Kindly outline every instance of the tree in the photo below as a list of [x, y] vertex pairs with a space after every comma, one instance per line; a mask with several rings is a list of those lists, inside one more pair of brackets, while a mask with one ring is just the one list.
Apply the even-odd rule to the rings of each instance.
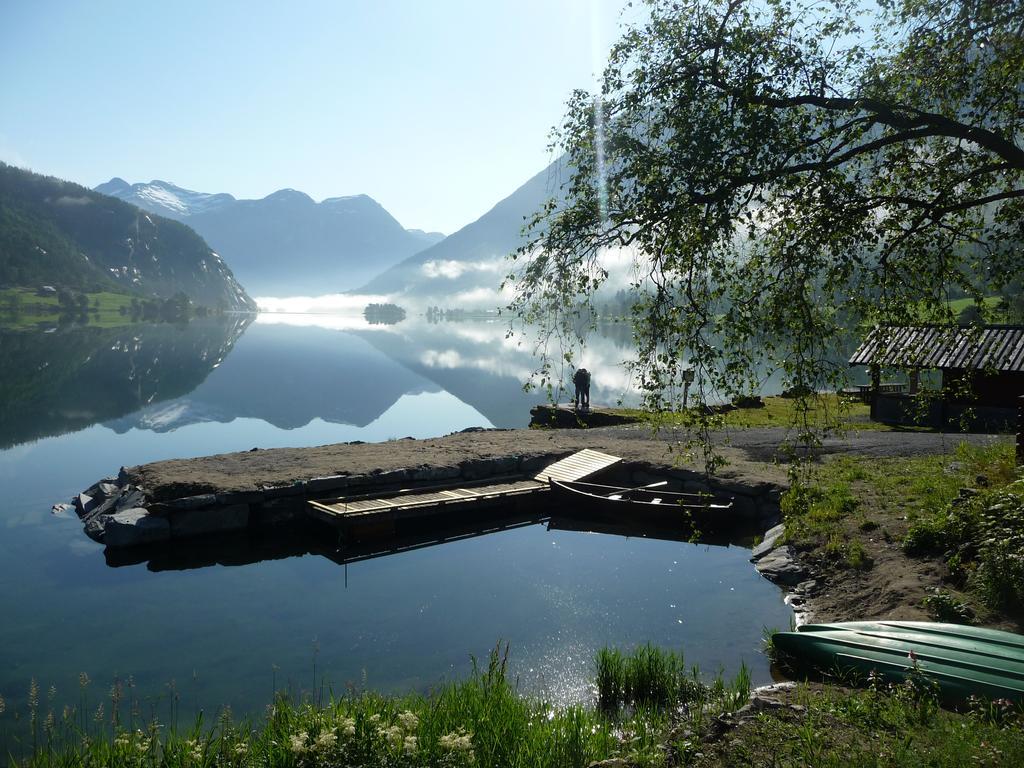
[[[633, 256], [632, 287], [639, 297], [632, 309], [638, 355], [633, 367], [649, 408], [669, 406], [687, 368], [698, 368], [696, 401], [744, 394], [772, 370], [781, 370], [790, 384], [825, 386], [843, 381], [850, 339], [860, 323], [956, 322], [947, 300], [950, 290], [980, 299], [1022, 273], [1024, 233], [1024, 4], [1019, 0], [881, 0], [863, 7], [855, 0], [649, 0], [649, 21], [627, 30], [611, 52], [599, 95], [577, 91], [554, 140], [572, 171], [561, 201], [551, 201], [528, 223], [529, 243], [515, 255], [513, 311], [551, 334], [572, 334], [573, 321], [609, 278], [601, 256], [610, 249], [627, 249]], [[546, 356], [540, 370], [542, 382], [557, 374]]]

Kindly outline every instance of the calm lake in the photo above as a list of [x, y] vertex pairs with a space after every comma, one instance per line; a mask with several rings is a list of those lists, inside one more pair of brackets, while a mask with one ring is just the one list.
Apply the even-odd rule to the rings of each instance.
[[[236, 714], [260, 714], [275, 689], [309, 690], [321, 685], [341, 693], [350, 685], [385, 691], [427, 690], [440, 681], [462, 676], [499, 641], [508, 642], [521, 687], [559, 702], [588, 701], [593, 652], [605, 644], [626, 648], [645, 643], [685, 650], [689, 663], [731, 675], [745, 662], [756, 684], [770, 680], [768, 662], [760, 652], [762, 627], [788, 627], [791, 615], [779, 590], [756, 574], [743, 547], [699, 545], [529, 526], [343, 566], [316, 555], [265, 560], [238, 566], [109, 567], [101, 546], [86, 538], [77, 519], [52, 515], [49, 508], [125, 464], [238, 450], [441, 435], [469, 427], [524, 427], [539, 397], [520, 388], [533, 366], [530, 349], [507, 340], [502, 322], [427, 323], [415, 317], [395, 326], [368, 326], [361, 317], [265, 315], [173, 325], [0, 331], [0, 596], [0, 691], [8, 711], [0, 717], [0, 741], [13, 742], [32, 678], [38, 682], [44, 707], [79, 703], [79, 673], [88, 673], [93, 708], [116, 679], [131, 680], [145, 715], [154, 712], [167, 723], [174, 694], [185, 722], [197, 708], [212, 713], [228, 703]], [[627, 353], [619, 340], [603, 337], [584, 362], [594, 373], [594, 404], [615, 402], [628, 388], [613, 365]]]

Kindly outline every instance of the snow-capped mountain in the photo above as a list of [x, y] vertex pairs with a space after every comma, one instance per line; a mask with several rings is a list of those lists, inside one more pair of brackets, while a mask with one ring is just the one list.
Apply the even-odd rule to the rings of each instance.
[[120, 178], [116, 177], [94, 188], [96, 192], [116, 197], [163, 216], [179, 220], [183, 220], [194, 214], [207, 212], [235, 202], [235, 198], [229, 194], [223, 193], [212, 194], [192, 191], [177, 186], [169, 182], [154, 180], [148, 183], [131, 184]]
[[192, 191], [164, 181], [132, 184], [115, 177], [95, 190], [189, 224], [231, 265], [239, 279], [254, 296], [320, 295], [353, 289], [404, 259], [442, 240], [444, 235], [404, 229], [379, 203], [365, 195], [333, 197], [318, 203], [301, 191], [285, 188], [259, 200], [237, 199], [226, 193], [214, 194]]

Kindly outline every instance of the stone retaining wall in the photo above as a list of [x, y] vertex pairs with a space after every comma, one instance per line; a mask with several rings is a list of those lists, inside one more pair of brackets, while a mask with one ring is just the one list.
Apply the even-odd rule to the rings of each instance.
[[118, 478], [106, 478], [73, 499], [71, 504], [56, 507], [73, 507], [84, 524], [88, 536], [111, 547], [124, 547], [289, 523], [304, 515], [307, 502], [352, 494], [387, 492], [393, 490], [508, 476], [532, 476], [553, 462], [570, 455], [571, 451], [562, 450], [544, 454], [472, 459], [448, 466], [428, 466], [375, 472], [360, 475], [344, 474], [310, 478], [290, 485], [224, 493], [209, 493], [158, 501], [146, 489], [133, 485], [131, 475], [123, 468]]
[[[552, 463], [569, 455], [573, 451], [555, 450], [547, 453], [471, 459], [449, 466], [424, 466], [359, 474], [343, 474], [311, 478], [283, 486], [219, 493], [208, 493], [156, 501], [148, 490], [133, 484], [131, 474], [123, 469], [118, 478], [106, 478], [75, 498], [72, 505], [90, 537], [112, 548], [119, 548], [290, 523], [305, 515], [307, 502], [349, 495], [381, 493], [395, 490], [506, 477], [530, 477]], [[746, 484], [715, 479], [690, 470], [641, 462], [623, 462], [602, 475], [603, 481], [623, 485], [643, 485], [665, 479], [673, 481], [685, 492], [731, 496], [739, 526], [766, 528], [778, 520], [781, 488], [769, 483]]]

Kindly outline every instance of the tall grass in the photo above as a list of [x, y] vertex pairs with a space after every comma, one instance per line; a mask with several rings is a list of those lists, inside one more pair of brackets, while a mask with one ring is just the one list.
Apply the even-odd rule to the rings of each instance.
[[637, 766], [665, 766], [664, 744], [672, 723], [682, 717], [675, 706], [686, 701], [703, 713], [715, 702], [735, 703], [740, 689], [746, 690], [750, 680], [727, 686], [719, 680], [707, 687], [699, 683], [694, 670], [686, 672], [680, 655], [647, 647], [626, 655], [603, 650], [597, 661], [600, 676], [601, 658], [619, 658], [630, 703], [614, 707], [562, 706], [520, 694], [507, 671], [507, 649], [497, 649], [463, 681], [446, 684], [429, 694], [391, 697], [361, 690], [317, 703], [278, 696], [261, 722], [236, 722], [227, 709], [212, 723], [199, 718], [185, 731], [153, 721], [113, 721], [110, 710], [93, 717], [69, 717], [40, 728], [38, 742], [26, 738], [8, 759], [12, 765], [48, 768], [84, 766], [194, 768], [213, 766], [280, 766], [288, 768], [319, 768], [323, 766], [505, 766], [516, 768], [583, 768], [597, 761], [619, 756]]
[[628, 707], [639, 709], [713, 708], [720, 710], [729, 710], [747, 702], [750, 690], [750, 672], [743, 664], [736, 679], [727, 684], [719, 674], [710, 685], [701, 682], [698, 667], [687, 668], [683, 654], [645, 644], [627, 655], [616, 649], [605, 648], [599, 651], [596, 658], [596, 681], [598, 692], [598, 706], [601, 711], [613, 713]]

